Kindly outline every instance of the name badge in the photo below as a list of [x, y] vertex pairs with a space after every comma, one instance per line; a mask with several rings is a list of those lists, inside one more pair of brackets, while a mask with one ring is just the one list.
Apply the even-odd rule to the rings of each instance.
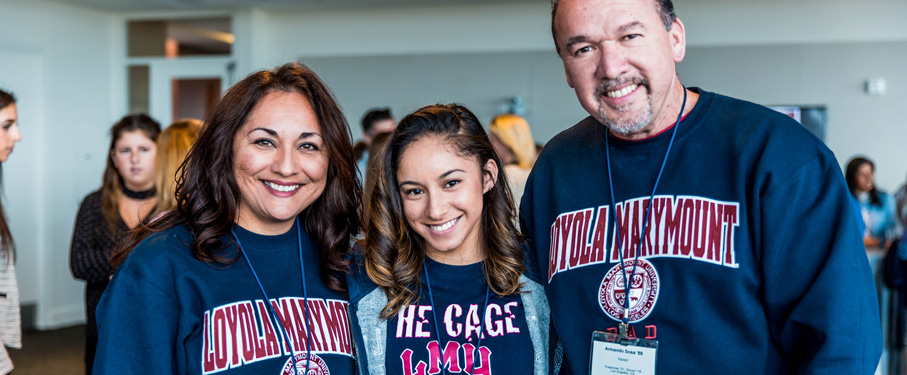
[[654, 375], [656, 367], [657, 341], [637, 338], [622, 339], [616, 334], [597, 331], [592, 334], [592, 345], [589, 375]]

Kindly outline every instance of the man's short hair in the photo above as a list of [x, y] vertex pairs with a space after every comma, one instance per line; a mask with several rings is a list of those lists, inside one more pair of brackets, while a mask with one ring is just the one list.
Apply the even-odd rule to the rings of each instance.
[[372, 130], [375, 123], [380, 121], [387, 120], [393, 120], [390, 108], [375, 108], [366, 113], [362, 119], [361, 123], [363, 134], [370, 134]]
[[[656, 10], [658, 11], [663, 24], [666, 30], [670, 31], [674, 22], [677, 18], [672, 0], [654, 0], [656, 5]], [[552, 0], [551, 23], [551, 29], [554, 40], [557, 53], [560, 55], [560, 47], [557, 43], [555, 25], [555, 20], [560, 0]]]

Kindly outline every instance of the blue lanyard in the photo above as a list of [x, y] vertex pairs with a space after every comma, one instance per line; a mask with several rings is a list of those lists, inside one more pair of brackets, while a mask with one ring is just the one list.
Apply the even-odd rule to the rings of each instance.
[[[627, 295], [624, 302], [624, 311], [621, 322], [625, 325], [629, 323], [629, 307], [630, 301], [629, 294], [631, 286], [624, 265], [624, 261], [620, 247], [621, 241], [620, 236], [620, 232], [617, 225], [616, 208], [616, 204], [611, 168], [609, 145], [610, 131], [608, 131], [605, 138], [606, 154], [609, 185], [612, 205], [611, 214], [615, 227], [614, 232], [616, 236], [616, 244], [621, 266], [621, 270]], [[655, 181], [650, 198], [647, 205], [643, 226], [639, 236], [639, 243], [636, 248], [633, 268], [631, 272], [631, 276], [635, 276], [639, 256], [644, 234], [648, 224], [648, 220], [656, 190], [661, 178], [681, 120], [687, 99], [687, 92], [685, 87], [683, 87], [684, 96], [681, 108], [679, 113], [661, 166]], [[632, 245], [631, 241], [628, 246]]]
[[[269, 309], [269, 319], [273, 321], [280, 328], [283, 338], [287, 345], [291, 350], [290, 356], [294, 364], [294, 369], [298, 369], [298, 365], [295, 355], [295, 351], [289, 338], [288, 332], [278, 318], [262, 284], [259, 277], [253, 267], [247, 254], [243, 249], [240, 241], [234, 229], [231, 228], [231, 232], [236, 242], [239, 249], [250, 269], [263, 295], [265, 302]], [[303, 263], [303, 255], [301, 229], [301, 225], [297, 216], [296, 223], [298, 245], [302, 284], [304, 299], [304, 310], [305, 316], [307, 348], [306, 355], [306, 367], [305, 371], [307, 374], [311, 361], [311, 344], [310, 331], [311, 327], [309, 315], [309, 311], [305, 275], [305, 271]]]
[[[473, 375], [478, 364], [480, 357], [481, 340], [484, 334], [484, 326], [490, 293], [490, 286], [486, 286], [485, 302], [482, 315], [482, 319], [480, 323], [480, 327], [477, 344], [473, 352], [473, 366], [470, 375]], [[434, 304], [429, 275], [425, 262], [423, 262], [423, 269], [425, 273], [426, 280], [432, 311], [432, 316], [440, 352], [444, 350], [445, 346], [442, 345], [439, 327], [437, 320], [437, 311]], [[442, 360], [441, 366], [442, 374], [446, 375], [445, 365]]]

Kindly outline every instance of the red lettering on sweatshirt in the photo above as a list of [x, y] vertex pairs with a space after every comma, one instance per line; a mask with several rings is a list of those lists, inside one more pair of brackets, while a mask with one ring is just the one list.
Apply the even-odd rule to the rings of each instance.
[[[722, 201], [696, 196], [655, 196], [651, 203], [651, 208], [647, 218], [646, 211], [650, 204], [648, 196], [619, 202], [613, 209], [616, 222], [610, 224], [610, 205], [588, 208], [560, 214], [551, 225], [549, 253], [548, 276], [549, 283], [556, 274], [589, 265], [618, 262], [622, 259], [634, 259], [638, 250], [640, 258], [655, 258], [662, 257], [683, 258], [711, 263], [732, 268], [738, 267], [734, 245], [735, 230], [739, 225], [739, 203]], [[614, 236], [616, 230], [621, 236]]]
[[[290, 355], [291, 349], [300, 354], [309, 349], [316, 354], [339, 354], [353, 357], [348, 312], [348, 301], [310, 298], [308, 302], [308, 319], [306, 319], [304, 298], [286, 297], [270, 301], [279, 323], [286, 331], [275, 325], [275, 320], [271, 318], [267, 304], [261, 300], [237, 302], [215, 307], [203, 313], [202, 368], [204, 375], [263, 360]], [[313, 347], [308, 348], [309, 339]]]

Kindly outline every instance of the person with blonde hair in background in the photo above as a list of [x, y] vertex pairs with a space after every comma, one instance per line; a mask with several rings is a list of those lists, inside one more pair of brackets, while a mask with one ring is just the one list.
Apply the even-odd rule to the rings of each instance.
[[502, 114], [495, 117], [489, 125], [489, 137], [496, 153], [501, 157], [512, 194], [515, 202], [520, 202], [528, 178], [537, 155], [536, 146], [528, 122], [523, 118], [514, 114]]
[[[0, 344], [0, 374], [8, 374], [13, 370], [13, 366], [5, 347], [22, 348], [19, 296], [14, 264], [15, 247], [2, 204], [0, 204]], [[15, 98], [11, 93], [0, 90], [0, 148], [0, 163], [6, 162], [14, 147], [15, 143], [20, 141], [22, 137], [18, 129], [18, 116]], [[2, 171], [2, 164], [0, 164], [0, 171]]]
[[155, 166], [155, 187], [160, 197], [154, 211], [156, 217], [167, 211], [176, 208], [177, 202], [174, 193], [176, 189], [176, 177], [179, 167], [184, 164], [186, 157], [199, 135], [202, 123], [199, 119], [185, 118], [177, 121], [166, 128], [160, 135], [157, 142], [157, 154]]

